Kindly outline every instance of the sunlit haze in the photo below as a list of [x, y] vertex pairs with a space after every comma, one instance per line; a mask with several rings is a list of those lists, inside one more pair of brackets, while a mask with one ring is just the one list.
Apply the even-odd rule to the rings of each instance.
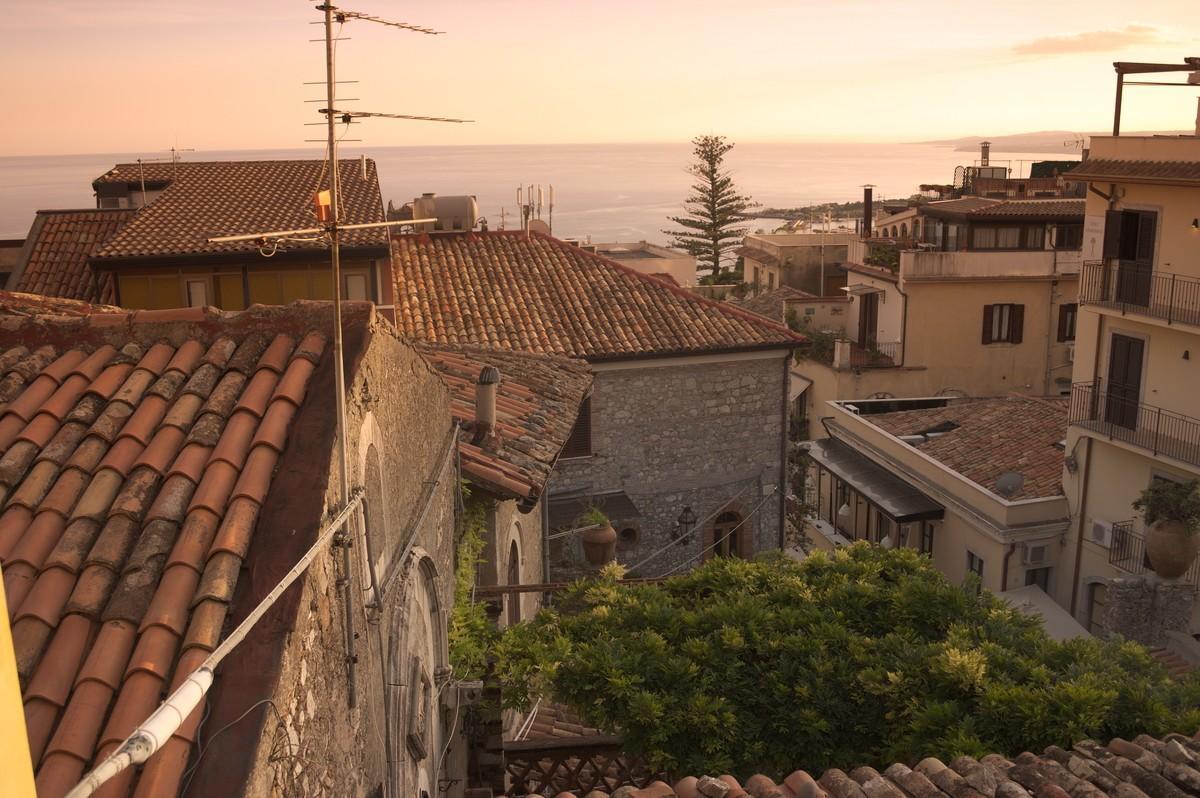
[[[352, 0], [348, 8], [445, 30], [445, 36], [425, 36], [361, 22], [346, 23], [338, 55], [340, 79], [360, 81], [340, 88], [362, 110], [469, 117], [476, 122], [459, 126], [378, 120], [354, 129], [365, 145], [678, 141], [714, 131], [741, 141], [918, 140], [1051, 129], [1097, 131], [1111, 124], [1115, 60], [1176, 61], [1197, 53], [1200, 29], [1193, 0], [1054, 2], [797, 2], [793, 0], [607, 0], [460, 0], [456, 2]], [[4, 69], [7, 123], [0, 135], [1, 154], [162, 151], [174, 144], [199, 150], [299, 147], [320, 133], [302, 123], [317, 121], [319, 87], [301, 85], [323, 77], [314, 4], [293, 0], [185, 2], [154, 0], [8, 0], [0, 62]], [[1195, 122], [1195, 91], [1142, 87], [1126, 92], [1127, 129], [1190, 129]]]

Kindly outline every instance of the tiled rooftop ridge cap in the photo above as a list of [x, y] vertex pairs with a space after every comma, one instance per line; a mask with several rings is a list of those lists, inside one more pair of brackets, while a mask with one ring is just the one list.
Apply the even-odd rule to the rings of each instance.
[[[334, 310], [332, 301], [297, 300], [287, 305], [253, 305], [244, 311], [224, 311], [210, 306], [162, 310], [102, 311], [75, 316], [53, 314], [17, 315], [6, 314], [0, 301], [0, 340], [7, 346], [23, 345], [33, 349], [47, 344], [62, 349], [83, 346], [97, 347], [109, 344], [119, 348], [131, 342], [148, 345], [164, 340], [177, 347], [189, 340], [212, 341], [219, 335], [238, 337], [256, 332], [291, 335], [298, 339], [309, 332], [318, 331], [332, 337]], [[377, 319], [372, 302], [346, 301], [342, 303], [343, 329], [354, 327], [375, 328]]]
[[621, 273], [656, 285], [687, 301], [711, 307], [723, 313], [734, 316], [759, 326], [767, 327], [791, 337], [798, 343], [808, 341], [806, 337], [792, 330], [783, 324], [772, 321], [752, 312], [740, 309], [727, 302], [721, 302], [704, 297], [681, 286], [672, 280], [640, 272], [615, 260], [570, 244], [551, 235], [533, 231], [513, 230], [466, 231], [430, 234], [425, 232], [393, 235], [393, 241], [410, 239], [425, 242], [432, 241], [437, 237], [455, 236], [470, 239], [475, 237], [482, 238], [491, 236], [542, 240], [560, 249], [611, 268]]

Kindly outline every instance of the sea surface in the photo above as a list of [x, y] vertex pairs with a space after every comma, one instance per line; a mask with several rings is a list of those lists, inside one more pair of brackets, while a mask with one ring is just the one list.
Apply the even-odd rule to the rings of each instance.
[[[596, 241], [647, 241], [665, 243], [669, 216], [679, 214], [693, 178], [685, 171], [692, 157], [689, 143], [611, 144], [342, 148], [342, 158], [365, 154], [377, 161], [384, 200], [399, 205], [429, 190], [442, 195], [474, 194], [491, 227], [499, 227], [504, 208], [508, 227], [514, 227], [517, 185], [542, 184], [546, 201], [550, 184], [555, 188], [554, 233], [560, 236], [589, 236]], [[904, 198], [916, 192], [921, 183], [950, 183], [957, 165], [972, 165], [977, 154], [932, 144], [787, 143], [741, 143], [726, 158], [738, 188], [766, 207], [795, 207], [819, 202], [860, 200], [863, 184], [874, 184], [876, 198]], [[0, 157], [0, 239], [25, 237], [37, 209], [95, 207], [90, 182], [116, 163], [170, 157], [165, 153], [142, 153]], [[320, 158], [322, 150], [205, 151], [186, 154], [186, 160]], [[993, 166], [1010, 161], [1013, 176], [1026, 176], [1032, 160], [1072, 158], [1066, 154], [993, 153]], [[749, 226], [770, 231], [775, 222], [760, 219]], [[541, 216], [548, 221], [548, 207]]]

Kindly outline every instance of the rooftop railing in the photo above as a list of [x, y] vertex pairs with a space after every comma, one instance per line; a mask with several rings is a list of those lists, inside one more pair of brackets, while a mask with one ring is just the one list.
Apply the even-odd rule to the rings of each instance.
[[1125, 386], [1096, 381], [1089, 383], [1077, 383], [1072, 388], [1069, 416], [1069, 423], [1098, 433], [1112, 440], [1118, 440], [1146, 450], [1157, 456], [1165, 456], [1194, 465], [1200, 465], [1200, 419], [1136, 401]]
[[1200, 326], [1200, 278], [1160, 271], [1131, 261], [1111, 260], [1085, 262], [1080, 276], [1079, 303], [1115, 309], [1123, 313], [1133, 313], [1158, 319], [1171, 323], [1181, 323]]

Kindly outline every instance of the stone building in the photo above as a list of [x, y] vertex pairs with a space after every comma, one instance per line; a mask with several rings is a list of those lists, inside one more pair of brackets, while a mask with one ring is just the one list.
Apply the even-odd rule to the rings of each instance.
[[323, 795], [434, 796], [443, 773], [442, 754], [458, 694], [447, 660], [446, 622], [452, 596], [452, 549], [457, 483], [449, 391], [427, 363], [364, 303], [348, 303], [344, 309], [347, 447], [351, 502], [343, 506], [336, 429], [331, 305], [297, 303], [230, 314], [212, 309], [92, 313], [69, 307], [74, 317], [0, 315], [0, 545], [31, 753], [40, 796], [61, 796], [151, 714], [311, 549], [345, 506], [349, 520], [217, 668], [209, 694], [143, 766], [126, 770], [105, 785], [104, 795]]
[[[667, 280], [640, 274], [618, 263], [545, 235], [497, 231], [393, 237], [397, 326], [403, 336], [421, 341], [564, 356], [586, 360], [596, 381], [554, 470], [549, 488], [548, 525], [558, 533], [579, 528], [578, 517], [591, 505], [601, 509], [618, 529], [617, 559], [644, 575], [663, 574], [717, 553], [744, 556], [780, 547], [783, 531], [783, 492], [790, 351], [801, 339], [782, 325], [729, 305], [700, 298]], [[584, 572], [578, 536], [568, 533], [550, 538], [551, 579]]]

